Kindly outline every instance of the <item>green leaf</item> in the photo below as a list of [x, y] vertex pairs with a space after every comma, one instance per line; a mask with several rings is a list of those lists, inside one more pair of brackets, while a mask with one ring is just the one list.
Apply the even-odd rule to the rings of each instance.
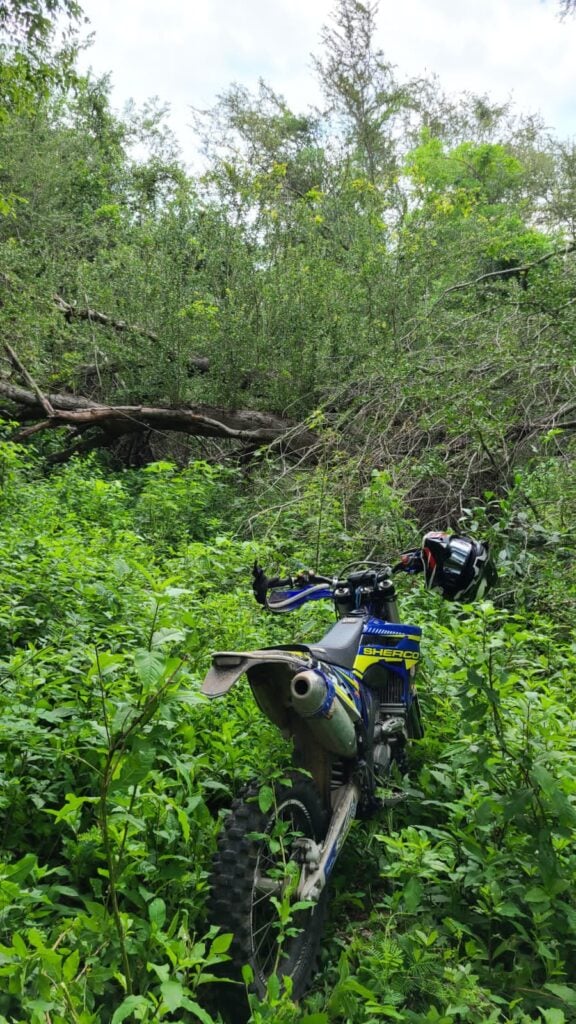
[[80, 954], [78, 950], [74, 950], [66, 959], [63, 966], [63, 976], [65, 981], [71, 981], [76, 976], [78, 969], [80, 958]]
[[556, 780], [547, 769], [540, 765], [538, 765], [532, 770], [532, 775], [534, 779], [538, 784], [542, 790], [547, 796], [551, 796], [554, 791], [557, 787], [557, 782]]
[[171, 968], [170, 964], [158, 964], [148, 961], [145, 968], [149, 971], [154, 971], [160, 981], [163, 982], [169, 980], [169, 976]]
[[182, 832], [183, 837], [185, 842], [189, 841], [191, 832], [190, 827], [189, 819], [187, 814], [182, 808], [178, 807], [177, 810], [177, 816]]
[[132, 571], [130, 566], [123, 557], [119, 556], [114, 558], [112, 562], [114, 573], [117, 579], [124, 579]]
[[173, 644], [182, 642], [186, 638], [186, 634], [182, 629], [165, 627], [154, 632], [151, 644], [152, 648], [156, 648], [166, 644]]
[[359, 995], [370, 1002], [374, 1000], [374, 993], [368, 988], [359, 982], [353, 977], [348, 977], [345, 983], [346, 990]]
[[21, 882], [25, 880], [33, 869], [37, 866], [37, 859], [34, 854], [28, 853], [13, 865], [10, 870], [5, 876], [12, 882]]
[[88, 677], [91, 678], [95, 676], [104, 678], [114, 672], [116, 669], [125, 664], [125, 659], [124, 655], [118, 654], [114, 654], [110, 652], [99, 652], [93, 663], [88, 673]]
[[209, 956], [223, 954], [227, 953], [233, 939], [233, 933], [225, 933], [220, 935], [219, 935], [212, 941], [209, 952]]
[[126, 997], [113, 1014], [110, 1024], [120, 1024], [133, 1013], [138, 1020], [143, 1020], [144, 1014], [149, 1008], [149, 1004], [145, 997], [140, 995], [131, 995]]
[[266, 814], [270, 809], [274, 802], [274, 790], [269, 786], [265, 785], [260, 788], [258, 796], [258, 803], [261, 813]]
[[254, 979], [254, 973], [252, 968], [250, 964], [244, 964], [241, 971], [244, 984], [248, 987], [253, 983]]
[[564, 1013], [560, 1008], [553, 1008], [543, 1009], [539, 1007], [539, 1009], [543, 1017], [545, 1024], [565, 1024], [566, 1020]]
[[576, 1007], [576, 989], [562, 984], [550, 983], [545, 983], [544, 988], [552, 993], [569, 1006]]
[[139, 649], [134, 656], [134, 662], [137, 674], [140, 681], [145, 688], [149, 688], [155, 684], [163, 675], [166, 665], [166, 659], [163, 654], [153, 650], [149, 651], [144, 649]]
[[271, 974], [267, 982], [267, 998], [273, 1002], [278, 1000], [280, 995], [280, 980], [276, 974]]
[[40, 950], [46, 949], [45, 939], [39, 931], [35, 928], [30, 928], [27, 933], [27, 938], [31, 945]]
[[524, 893], [524, 898], [527, 902], [536, 904], [541, 903], [549, 903], [550, 899], [549, 895], [541, 887], [533, 886]]
[[14, 933], [12, 937], [12, 945], [17, 954], [22, 958], [28, 957], [28, 949], [22, 937], [18, 933]]
[[122, 765], [120, 773], [113, 788], [119, 788], [125, 791], [127, 787], [136, 786], [147, 777], [154, 763], [156, 756], [156, 751], [153, 747], [144, 744], [127, 756]]
[[421, 901], [423, 889], [422, 885], [416, 877], [412, 877], [405, 886], [403, 892], [403, 900], [406, 913], [411, 914], [415, 913]]
[[150, 921], [159, 929], [163, 928], [166, 918], [166, 905], [163, 899], [159, 898], [155, 898], [148, 906], [148, 912]]
[[214, 1019], [196, 1002], [185, 996], [182, 1001], [182, 1007], [195, 1014], [196, 1017], [204, 1024], [215, 1024]]
[[521, 917], [523, 912], [514, 904], [510, 900], [497, 905], [496, 910], [499, 915], [510, 918]]
[[162, 998], [166, 1005], [167, 1009], [171, 1012], [181, 1008], [183, 1004], [183, 1000], [185, 996], [185, 990], [180, 982], [173, 980], [167, 980], [161, 984], [161, 992]]
[[55, 822], [67, 821], [72, 824], [79, 819], [79, 813], [84, 805], [90, 803], [94, 804], [98, 802], [99, 797], [79, 797], [74, 794], [66, 793], [66, 801], [58, 811], [49, 810], [48, 813], [53, 814]]

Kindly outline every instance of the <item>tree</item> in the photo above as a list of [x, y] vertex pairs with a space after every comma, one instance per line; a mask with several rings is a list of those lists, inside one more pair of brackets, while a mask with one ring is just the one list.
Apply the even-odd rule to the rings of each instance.
[[396, 164], [397, 138], [396, 129], [403, 116], [416, 105], [416, 83], [400, 84], [396, 78], [393, 66], [386, 60], [383, 52], [375, 44], [377, 4], [363, 4], [356, 0], [338, 0], [332, 24], [325, 27], [321, 36], [325, 55], [313, 59], [323, 89], [332, 111], [341, 118], [352, 157], [358, 168], [373, 185], [386, 173], [393, 174]]
[[69, 21], [79, 21], [82, 15], [81, 5], [75, 0], [1, 0], [0, 5], [0, 39], [2, 32], [11, 45], [19, 47], [26, 46], [31, 47], [46, 46], [54, 30], [55, 19], [62, 16]]
[[0, 73], [0, 90], [1, 108], [4, 112], [12, 110], [30, 109], [36, 96], [47, 96], [54, 83], [69, 81], [76, 52], [76, 27], [83, 19], [81, 5], [75, 0], [0, 0], [0, 56], [2, 60], [2, 69]]
[[[12, 116], [34, 113], [42, 99], [46, 99], [55, 85], [66, 86], [73, 78], [73, 66], [76, 54], [75, 25], [81, 20], [82, 12], [77, 0], [0, 0], [0, 126]], [[20, 199], [19, 195], [0, 188], [0, 217], [13, 215]], [[61, 18], [61, 37], [56, 45], [56, 18]]]

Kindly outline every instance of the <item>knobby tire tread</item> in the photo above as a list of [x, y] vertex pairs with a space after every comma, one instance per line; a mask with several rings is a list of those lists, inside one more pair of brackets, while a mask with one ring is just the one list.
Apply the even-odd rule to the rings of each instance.
[[[242, 982], [242, 966], [249, 962], [254, 972], [253, 990], [260, 998], [265, 994], [266, 982], [252, 956], [251, 925], [252, 900], [259, 853], [264, 842], [248, 838], [250, 833], [265, 833], [274, 817], [274, 807], [264, 814], [258, 806], [259, 785], [253, 785], [243, 798], [235, 800], [220, 834], [211, 872], [211, 891], [208, 907], [210, 922], [219, 925], [222, 932], [232, 932], [234, 936], [229, 951], [230, 960], [223, 965], [223, 976]], [[278, 974], [292, 976], [292, 998], [298, 1000], [307, 988], [318, 955], [326, 909], [327, 893], [326, 887], [312, 912], [303, 911], [310, 916], [296, 939], [288, 940], [289, 954], [279, 962]], [[317, 790], [311, 780], [296, 774], [290, 786], [276, 786], [276, 807], [294, 801], [305, 806], [314, 838], [318, 840], [324, 837], [327, 825], [327, 817]], [[240, 1004], [247, 1010], [243, 985], [221, 985], [218, 1000], [223, 1011], [233, 1013], [235, 1022], [243, 1019]]]

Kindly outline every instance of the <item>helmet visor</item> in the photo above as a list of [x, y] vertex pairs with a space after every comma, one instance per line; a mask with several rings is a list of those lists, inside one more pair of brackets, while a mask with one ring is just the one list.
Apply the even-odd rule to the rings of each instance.
[[450, 541], [448, 555], [443, 564], [443, 573], [455, 580], [461, 577], [464, 568], [470, 557], [472, 546], [468, 540], [453, 537]]

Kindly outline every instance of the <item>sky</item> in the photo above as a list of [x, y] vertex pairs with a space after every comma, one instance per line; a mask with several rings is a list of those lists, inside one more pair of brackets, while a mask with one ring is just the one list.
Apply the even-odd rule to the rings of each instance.
[[[170, 106], [170, 122], [188, 163], [194, 163], [197, 149], [189, 108], [209, 108], [233, 81], [254, 90], [263, 77], [297, 114], [322, 101], [312, 65], [311, 54], [321, 54], [320, 35], [334, 8], [333, 0], [80, 0], [95, 38], [92, 46], [82, 57], [82, 66], [100, 74], [111, 73], [113, 105], [120, 111], [129, 98], [140, 104], [154, 95]], [[453, 95], [466, 91], [487, 94], [497, 102], [512, 100], [518, 112], [540, 113], [551, 130], [563, 138], [576, 138], [576, 16], [560, 23], [556, 0], [402, 0], [379, 0], [377, 43], [402, 78], [436, 72], [443, 90]]]

